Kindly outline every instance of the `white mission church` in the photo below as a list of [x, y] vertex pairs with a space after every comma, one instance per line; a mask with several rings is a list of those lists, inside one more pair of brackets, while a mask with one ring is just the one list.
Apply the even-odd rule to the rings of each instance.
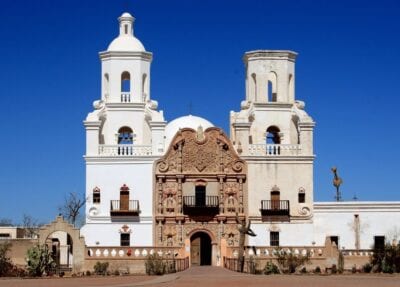
[[249, 238], [247, 243], [259, 255], [267, 256], [271, 247], [302, 247], [317, 253], [327, 252], [327, 246], [335, 246], [355, 254], [361, 250], [370, 250], [374, 244], [381, 244], [386, 240], [400, 240], [395, 236], [400, 230], [400, 202], [314, 202], [313, 177], [314, 154], [313, 143], [314, 120], [305, 110], [304, 102], [297, 100], [295, 92], [295, 63], [297, 52], [282, 50], [258, 50], [246, 52], [244, 56], [246, 94], [238, 112], [231, 112], [229, 134], [201, 117], [190, 115], [167, 122], [156, 101], [151, 98], [150, 67], [153, 56], [134, 35], [134, 18], [128, 12], [119, 17], [119, 36], [113, 40], [106, 51], [100, 52], [102, 83], [100, 99], [93, 102], [94, 109], [85, 119], [86, 141], [86, 223], [81, 230], [90, 255], [98, 251], [103, 256], [115, 256], [116, 248], [128, 247], [135, 251], [145, 247], [160, 248], [173, 247], [185, 256], [189, 257], [192, 265], [221, 265], [221, 258], [237, 248], [239, 235], [237, 228], [238, 220], [251, 220], [252, 228], [258, 236]]

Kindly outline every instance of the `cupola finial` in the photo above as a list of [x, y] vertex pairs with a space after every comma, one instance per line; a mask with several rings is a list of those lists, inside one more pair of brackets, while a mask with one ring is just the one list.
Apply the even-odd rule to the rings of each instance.
[[118, 18], [119, 22], [120, 30], [120, 36], [133, 36], [133, 26], [135, 19], [130, 13], [126, 12], [125, 12]]

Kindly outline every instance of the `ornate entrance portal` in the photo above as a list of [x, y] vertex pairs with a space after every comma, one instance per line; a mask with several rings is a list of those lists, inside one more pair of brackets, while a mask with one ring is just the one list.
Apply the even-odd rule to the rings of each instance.
[[190, 251], [191, 257], [191, 266], [207, 265], [211, 265], [212, 251], [211, 239], [208, 234], [207, 234], [203, 232], [196, 232], [191, 238], [191, 247]]

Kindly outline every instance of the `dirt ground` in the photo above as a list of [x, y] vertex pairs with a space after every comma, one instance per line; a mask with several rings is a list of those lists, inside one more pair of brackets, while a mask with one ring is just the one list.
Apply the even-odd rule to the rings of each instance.
[[391, 287], [400, 287], [400, 275], [380, 275], [368, 274], [346, 275], [270, 275], [272, 276], [242, 274], [216, 267], [194, 267], [182, 272], [158, 277], [142, 276], [101, 277], [67, 278], [39, 279], [0, 279], [0, 287], [11, 287], [24, 286], [35, 287], [65, 287], [69, 286], [76, 287], [103, 286], [124, 287], [135, 286], [186, 287], [203, 286], [207, 287], [226, 286], [231, 287], [274, 286], [284, 287], [293, 286], [300, 287], [304, 286], [311, 287], [321, 286], [326, 287], [332, 287], [336, 286], [345, 287]]

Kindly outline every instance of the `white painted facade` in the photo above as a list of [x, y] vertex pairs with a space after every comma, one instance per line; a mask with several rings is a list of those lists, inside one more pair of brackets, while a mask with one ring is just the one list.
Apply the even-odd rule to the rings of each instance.
[[[315, 157], [313, 150], [313, 133], [315, 122], [306, 112], [304, 102], [296, 100], [295, 89], [295, 61], [297, 54], [291, 51], [257, 50], [244, 54], [246, 95], [239, 112], [230, 112], [230, 139], [237, 152], [247, 164], [247, 173], [245, 201], [245, 216], [252, 221], [252, 227], [257, 236], [250, 238], [248, 244], [258, 246], [270, 246], [270, 232], [279, 232], [279, 246], [324, 246], [327, 237], [338, 236], [340, 247], [348, 249], [369, 249], [374, 241], [374, 236], [385, 236], [390, 240], [400, 232], [400, 202], [350, 202], [314, 203], [313, 176], [313, 165]], [[120, 246], [122, 233], [129, 234], [129, 246], [154, 246], [155, 211], [153, 195], [154, 183], [154, 162], [164, 155], [172, 139], [179, 129], [188, 127], [196, 129], [200, 126], [205, 129], [214, 125], [201, 117], [189, 116], [176, 119], [167, 124], [162, 111], [158, 111], [158, 103], [150, 98], [150, 66], [153, 56], [133, 34], [134, 17], [125, 12], [120, 18], [120, 35], [109, 45], [108, 50], [100, 53], [102, 73], [102, 93], [100, 99], [94, 102], [94, 111], [89, 113], [84, 123], [86, 130], [86, 193], [88, 200], [86, 207], [86, 223], [81, 230], [87, 246]], [[276, 197], [287, 205], [288, 214], [283, 217], [261, 217], [262, 201], [276, 201]], [[138, 206], [129, 207], [128, 214], [120, 213], [112, 201], [122, 201], [123, 186], [129, 187], [129, 200], [138, 202]], [[355, 226], [354, 215], [359, 217]], [[356, 236], [355, 227], [359, 228]]]

